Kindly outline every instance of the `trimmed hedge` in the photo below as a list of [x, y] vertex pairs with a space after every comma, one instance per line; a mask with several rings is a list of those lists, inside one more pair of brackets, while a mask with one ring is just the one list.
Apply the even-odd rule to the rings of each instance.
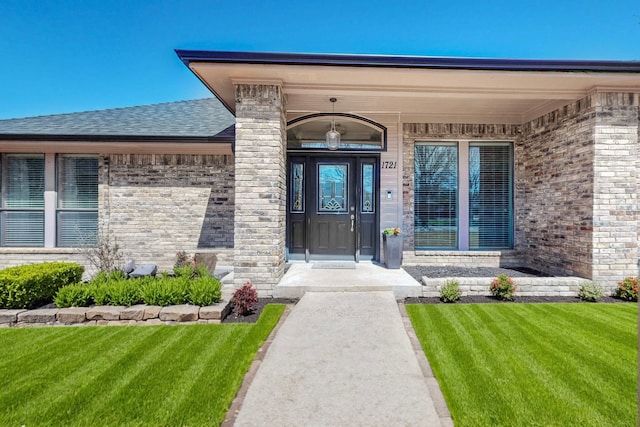
[[77, 263], [63, 262], [52, 262], [12, 267], [0, 270], [0, 308], [19, 309], [32, 309], [51, 302], [57, 291], [64, 286], [80, 282], [85, 268]]

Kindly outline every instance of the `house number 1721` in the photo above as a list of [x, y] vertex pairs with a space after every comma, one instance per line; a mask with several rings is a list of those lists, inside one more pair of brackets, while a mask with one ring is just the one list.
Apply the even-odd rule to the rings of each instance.
[[382, 169], [396, 169], [397, 163], [396, 161], [383, 161], [382, 164]]

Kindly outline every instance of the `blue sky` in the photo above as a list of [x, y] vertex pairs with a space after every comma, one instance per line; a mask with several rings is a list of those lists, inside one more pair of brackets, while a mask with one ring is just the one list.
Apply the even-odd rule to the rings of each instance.
[[211, 96], [209, 92], [175, 55], [174, 49], [193, 49], [326, 53], [356, 53], [410, 55], [546, 59], [583, 59], [640, 60], [640, 0], [533, 0], [523, 1], [485, 0], [362, 1], [340, 0], [312, 1], [168, 0], [0, 0], [0, 119], [138, 105]]

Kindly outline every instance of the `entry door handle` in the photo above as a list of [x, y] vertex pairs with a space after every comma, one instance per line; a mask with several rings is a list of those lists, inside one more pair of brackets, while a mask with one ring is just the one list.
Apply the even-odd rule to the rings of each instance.
[[354, 228], [355, 216], [353, 213], [350, 217], [351, 221], [351, 232], [354, 232]]

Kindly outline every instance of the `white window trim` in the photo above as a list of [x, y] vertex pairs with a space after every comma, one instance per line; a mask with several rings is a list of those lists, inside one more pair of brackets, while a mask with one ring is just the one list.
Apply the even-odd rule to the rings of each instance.
[[52, 153], [45, 153], [45, 170], [44, 215], [44, 248], [52, 248], [56, 247], [56, 210], [57, 202], [56, 179], [56, 154]]

